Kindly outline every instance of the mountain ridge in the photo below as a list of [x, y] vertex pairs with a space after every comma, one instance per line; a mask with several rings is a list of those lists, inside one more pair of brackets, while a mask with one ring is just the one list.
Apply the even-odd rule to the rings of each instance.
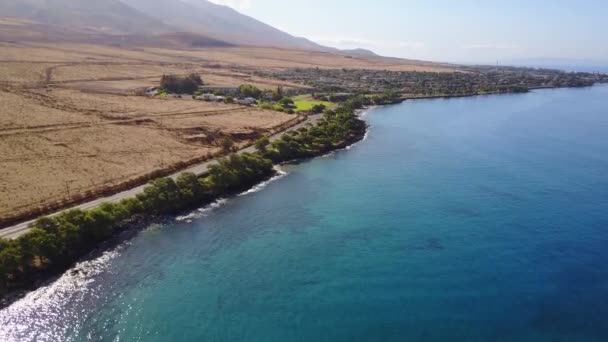
[[43, 24], [60, 25], [68, 27], [77, 27], [94, 31], [116, 34], [136, 34], [149, 33], [154, 34], [171, 31], [175, 29], [154, 18], [144, 14], [118, 0], [98, 0], [94, 1], [88, 0], [0, 0], [0, 13], [4, 16], [10, 16], [30, 19]]
[[[25, 18], [39, 24], [36, 29], [41, 29], [45, 25], [50, 28], [48, 40], [61, 40], [60, 27], [70, 33], [65, 39], [87, 40], [85, 35], [92, 34], [91, 39], [95, 41], [104, 40], [111, 41], [152, 43], [156, 36], [160, 43], [168, 43], [166, 36], [161, 39], [159, 35], [178, 34], [177, 41], [193, 47], [238, 45], [247, 46], [272, 47], [320, 51], [366, 57], [378, 57], [375, 53], [365, 49], [342, 50], [321, 45], [305, 38], [294, 36], [256, 19], [241, 13], [230, 7], [216, 4], [206, 0], [69, 0], [0, 0], [0, 16], [5, 17]], [[188, 34], [199, 37], [190, 42], [186, 42]], [[38, 34], [38, 38], [44, 38], [44, 34]]]
[[218, 5], [205, 0], [177, 0], [171, 3], [161, 0], [121, 0], [122, 2], [147, 15], [162, 20], [166, 25], [178, 26], [189, 31], [202, 34], [239, 45], [266, 46], [306, 49], [324, 50], [329, 49], [304, 38], [293, 36], [249, 16], [243, 14], [227, 6]]

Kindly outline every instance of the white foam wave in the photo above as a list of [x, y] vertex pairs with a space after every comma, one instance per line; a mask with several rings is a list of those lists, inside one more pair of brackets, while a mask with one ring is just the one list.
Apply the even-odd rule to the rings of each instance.
[[260, 183], [255, 186], [247, 191], [243, 192], [244, 193], [239, 194], [239, 196], [243, 196], [261, 191], [263, 189], [271, 183], [281, 178], [282, 178], [288, 174], [286, 171], [277, 166], [274, 167], [274, 168], [277, 174], [277, 175], [266, 181]]
[[377, 106], [373, 106], [366, 108], [357, 112], [358, 117], [362, 118], [366, 116], [372, 111], [377, 108], [379, 107]]
[[344, 150], [349, 150], [359, 144], [367, 140], [369, 136], [371, 128], [373, 127], [369, 126], [366, 130], [366, 131], [363, 138], [359, 141], [344, 148]]
[[[178, 222], [192, 223], [195, 220], [205, 217], [212, 211], [220, 207], [228, 202], [228, 199], [221, 198], [209, 205], [194, 211], [185, 215], [179, 216], [174, 219]], [[258, 184], [252, 188], [238, 195], [239, 196], [243, 196], [257, 192], [258, 192], [265, 188], [270, 183], [283, 177], [288, 174], [287, 172], [282, 169], [278, 166], [274, 166], [277, 175], [266, 181], [262, 182]]]
[[222, 206], [228, 202], [228, 199], [221, 198], [210, 204], [202, 208], [200, 208], [186, 215], [176, 217], [175, 221], [190, 223], [194, 220], [199, 219], [206, 216], [212, 211]]

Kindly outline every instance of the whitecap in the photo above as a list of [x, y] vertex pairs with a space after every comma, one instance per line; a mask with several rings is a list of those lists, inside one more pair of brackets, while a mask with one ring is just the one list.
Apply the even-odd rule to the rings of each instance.
[[220, 198], [214, 202], [202, 208], [197, 209], [194, 211], [185, 215], [176, 217], [175, 220], [181, 222], [191, 223], [195, 220], [206, 216], [212, 211], [220, 207], [228, 202], [228, 199]]
[[270, 179], [266, 181], [262, 182], [258, 184], [252, 188], [240, 194], [239, 195], [239, 196], [243, 196], [261, 191], [263, 189], [271, 183], [281, 178], [282, 178], [288, 174], [285, 170], [281, 169], [279, 166], [275, 166], [274, 168], [276, 172], [276, 175]]

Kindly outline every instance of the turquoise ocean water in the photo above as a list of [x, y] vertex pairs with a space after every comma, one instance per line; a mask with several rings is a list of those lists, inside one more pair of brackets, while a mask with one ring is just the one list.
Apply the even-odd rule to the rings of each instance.
[[284, 168], [287, 174], [257, 190], [151, 227], [94, 260], [83, 262], [55, 282], [0, 311], [0, 341], [536, 341], [608, 341], [608, 86], [580, 89], [544, 90], [527, 94], [416, 101], [371, 110], [365, 117], [372, 128], [366, 140], [347, 150]]

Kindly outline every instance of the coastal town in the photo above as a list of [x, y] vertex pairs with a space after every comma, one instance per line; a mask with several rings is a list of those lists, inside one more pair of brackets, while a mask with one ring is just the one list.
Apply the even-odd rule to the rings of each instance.
[[407, 71], [344, 69], [299, 68], [275, 71], [257, 71], [256, 76], [272, 78], [306, 85], [314, 88], [316, 92], [329, 93], [383, 93], [387, 91], [396, 91], [404, 97], [437, 96], [455, 96], [497, 93], [524, 92], [534, 89], [543, 88], [578, 87], [590, 86], [596, 83], [603, 83], [608, 82], [608, 75], [600, 73], [567, 72], [558, 70], [529, 68], [476, 66], [477, 67], [462, 67], [458, 72], [446, 73], [419, 71]]

